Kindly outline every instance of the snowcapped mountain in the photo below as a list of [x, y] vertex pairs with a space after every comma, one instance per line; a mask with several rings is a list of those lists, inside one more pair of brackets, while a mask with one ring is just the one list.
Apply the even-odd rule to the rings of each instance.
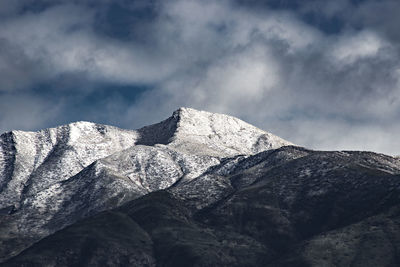
[[125, 202], [153, 191], [168, 188], [179, 180], [190, 180], [200, 175], [210, 167], [219, 164], [222, 158], [238, 155], [249, 155], [265, 150], [291, 144], [284, 140], [233, 117], [185, 108], [181, 108], [173, 113], [171, 117], [159, 123], [136, 130], [125, 130], [114, 127], [86, 122], [78, 122], [37, 132], [14, 131], [0, 135], [0, 211], [6, 218], [0, 222], [1, 232], [0, 239], [5, 249], [10, 239], [22, 239], [20, 243], [24, 246], [93, 213], [118, 206]]
[[[124, 130], [113, 127], [86, 122], [79, 122], [37, 132], [14, 131], [0, 135], [0, 262], [8, 266], [228, 266], [398, 266], [400, 246], [400, 159], [369, 152], [329, 152], [313, 151], [302, 148], [233, 117], [185, 108], [181, 108], [165, 121], [136, 130]], [[377, 246], [367, 245], [371, 238]]]
[[293, 144], [276, 136], [257, 128], [234, 117], [186, 108], [181, 108], [173, 113], [172, 117], [160, 123], [139, 129], [141, 139], [138, 143], [143, 145], [166, 144], [180, 151], [201, 155], [210, 155], [220, 157], [234, 156], [240, 154], [254, 154], [269, 149], [274, 149], [283, 146]]
[[170, 149], [195, 155], [209, 155], [221, 158], [241, 154], [253, 154], [268, 149], [281, 147], [290, 143], [269, 133], [263, 131], [240, 120], [226, 115], [210, 113], [187, 108], [181, 108], [173, 113], [172, 117], [157, 124], [145, 127], [136, 131], [125, 130], [114, 127], [86, 122], [78, 122], [37, 132], [14, 131], [0, 135], [0, 198], [1, 208], [12, 206], [19, 207], [24, 197], [34, 195], [51, 185], [67, 180], [77, 174], [95, 161], [132, 147], [140, 145], [153, 146], [158, 145], [155, 150], [162, 150], [160, 145], [165, 145]]

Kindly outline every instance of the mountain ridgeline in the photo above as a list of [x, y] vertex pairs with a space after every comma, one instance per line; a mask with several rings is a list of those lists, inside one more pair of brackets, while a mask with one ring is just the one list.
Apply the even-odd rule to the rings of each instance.
[[0, 266], [289, 266], [400, 266], [400, 159], [377, 153], [353, 151], [315, 151], [300, 147], [231, 116], [181, 108], [164, 121], [136, 130], [125, 130], [114, 127], [87, 122], [79, 122], [35, 132], [13, 131], [0, 135]]

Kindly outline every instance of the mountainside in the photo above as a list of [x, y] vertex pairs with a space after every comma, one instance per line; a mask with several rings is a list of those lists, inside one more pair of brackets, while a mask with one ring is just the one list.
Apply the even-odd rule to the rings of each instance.
[[127, 201], [157, 190], [164, 189], [183, 179], [191, 179], [201, 174], [211, 166], [219, 164], [222, 158], [234, 156], [240, 154], [249, 155], [268, 149], [282, 146], [290, 143], [235, 118], [220, 114], [216, 114], [185, 108], [181, 108], [163, 122], [134, 131], [123, 130], [114, 127], [85, 122], [79, 122], [55, 128], [34, 132], [13, 131], [0, 136], [0, 174], [0, 258], [5, 259], [25, 248], [34, 242], [82, 218], [103, 210], [116, 207]]
[[233, 117], [185, 108], [180, 108], [169, 118], [157, 124], [131, 131], [85, 122], [81, 122], [37, 132], [14, 131], [0, 135], [0, 259], [4, 266], [253, 266], [400, 266], [400, 159], [370, 152], [339, 151], [335, 152], [314, 151], [302, 148]]

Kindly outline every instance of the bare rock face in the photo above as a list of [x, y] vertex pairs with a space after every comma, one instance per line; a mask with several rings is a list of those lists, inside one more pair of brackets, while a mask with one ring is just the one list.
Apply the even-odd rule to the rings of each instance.
[[185, 108], [180, 108], [169, 118], [159, 123], [131, 131], [85, 122], [81, 122], [33, 133], [17, 131], [1, 135], [0, 140], [0, 253], [2, 265], [7, 266], [279, 266], [400, 266], [400, 159], [376, 153], [349, 151], [314, 151], [299, 147], [233, 117]]

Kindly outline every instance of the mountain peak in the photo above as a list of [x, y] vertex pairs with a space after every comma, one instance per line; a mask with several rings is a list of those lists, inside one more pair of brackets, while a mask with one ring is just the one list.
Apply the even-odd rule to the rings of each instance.
[[184, 114], [193, 113], [204, 112], [202, 111], [187, 107], [181, 107], [179, 108], [173, 112], [173, 116], [179, 116]]
[[293, 144], [279, 137], [260, 129], [237, 118], [232, 116], [204, 111], [186, 107], [181, 107], [174, 111], [170, 117], [158, 123], [143, 127], [137, 130], [125, 130], [114, 127], [86, 121], [79, 121], [53, 128], [45, 129], [38, 132], [16, 131], [9, 132], [16, 137], [14, 141], [23, 144], [28, 140], [32, 145], [36, 142], [30, 141], [38, 139], [43, 140], [48, 140], [51, 147], [59, 142], [78, 145], [84, 143], [100, 142], [105, 138], [109, 138], [113, 136], [118, 136], [120, 132], [128, 136], [133, 145], [143, 145], [152, 146], [158, 144], [167, 145], [172, 148], [179, 149], [187, 152], [204, 155], [211, 155], [221, 157], [227, 157], [242, 154], [254, 154], [264, 150], [273, 149]]
[[253, 154], [265, 150], [293, 144], [272, 134], [262, 130], [239, 119], [228, 115], [203, 111], [185, 107], [182, 107], [173, 112], [172, 116], [159, 123], [144, 127], [138, 130], [140, 138], [137, 143], [145, 145], [163, 144], [174, 148], [193, 153], [204, 155], [209, 155], [225, 157], [241, 154]]

